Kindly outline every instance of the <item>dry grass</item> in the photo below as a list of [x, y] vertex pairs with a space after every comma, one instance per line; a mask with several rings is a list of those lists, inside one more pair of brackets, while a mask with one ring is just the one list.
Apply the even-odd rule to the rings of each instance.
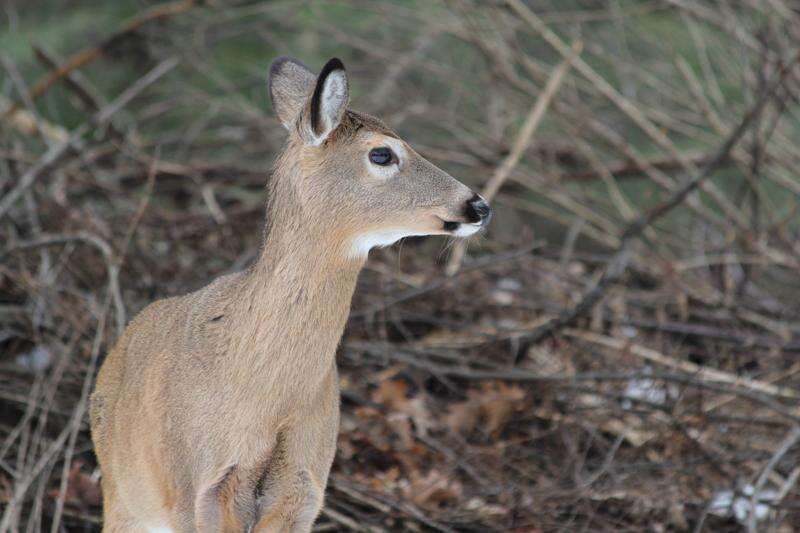
[[338, 453], [319, 530], [572, 531], [792, 531], [800, 521], [800, 367], [798, 169], [800, 13], [786, 0], [699, 3], [680, 0], [575, 2], [469, 1], [386, 3], [357, 0], [296, 5], [290, 2], [126, 4], [128, 12], [75, 19], [60, 43], [23, 42], [30, 32], [51, 23], [20, 7], [7, 7], [0, 87], [0, 531], [99, 530], [99, 487], [84, 408], [97, 366], [127, 320], [152, 299], [194, 290], [224, 272], [243, 268], [254, 258], [264, 214], [263, 183], [284, 134], [267, 108], [263, 80], [271, 57], [289, 52], [317, 67], [332, 54], [342, 57], [352, 77], [355, 107], [380, 115], [426, 156], [472, 185], [495, 189], [496, 223], [453, 261], [447, 243], [418, 239], [373, 254], [359, 284], [339, 358], [344, 403]]

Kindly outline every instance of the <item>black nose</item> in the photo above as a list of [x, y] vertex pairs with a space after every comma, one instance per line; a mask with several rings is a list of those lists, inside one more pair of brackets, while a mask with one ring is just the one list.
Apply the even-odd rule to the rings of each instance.
[[488, 203], [479, 195], [475, 194], [467, 203], [466, 212], [466, 216], [471, 223], [480, 223], [484, 225], [488, 223], [491, 218], [492, 210]]

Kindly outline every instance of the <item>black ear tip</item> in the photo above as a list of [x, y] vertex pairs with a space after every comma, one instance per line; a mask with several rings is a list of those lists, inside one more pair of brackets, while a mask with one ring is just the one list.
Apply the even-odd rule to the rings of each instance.
[[332, 57], [328, 62], [328, 63], [332, 68], [332, 70], [344, 70], [345, 68], [343, 63], [339, 58], [335, 57]]
[[339, 58], [334, 57], [329, 60], [323, 67], [318, 78], [322, 79], [326, 76], [331, 72], [338, 70], [346, 70], [342, 62]]

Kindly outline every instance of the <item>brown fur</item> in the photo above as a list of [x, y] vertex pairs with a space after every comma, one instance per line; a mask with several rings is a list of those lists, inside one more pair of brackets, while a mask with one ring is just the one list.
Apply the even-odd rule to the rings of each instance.
[[286, 148], [278, 158], [268, 188], [267, 218], [261, 255], [249, 270], [217, 279], [203, 289], [187, 295], [153, 302], [134, 318], [104, 362], [91, 401], [91, 430], [101, 468], [104, 497], [104, 531], [145, 531], [156, 526], [181, 531], [309, 531], [322, 505], [326, 482], [335, 451], [339, 414], [339, 390], [334, 354], [346, 321], [356, 280], [367, 254], [353, 254], [354, 237], [388, 227], [431, 234], [443, 233], [442, 220], [463, 220], [463, 206], [473, 193], [404, 145], [408, 157], [392, 180], [381, 180], [369, 172], [365, 153], [397, 136], [377, 119], [348, 110], [322, 144], [313, 146], [303, 136], [308, 98], [316, 78], [297, 62], [273, 67], [272, 93], [274, 108], [291, 134]]

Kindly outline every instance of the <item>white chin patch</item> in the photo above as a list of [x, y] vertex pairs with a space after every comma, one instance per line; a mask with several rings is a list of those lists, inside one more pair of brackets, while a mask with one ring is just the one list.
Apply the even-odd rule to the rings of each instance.
[[[351, 257], [356, 258], [367, 256], [371, 249], [389, 246], [403, 238], [413, 236], [424, 236], [441, 234], [438, 232], [427, 232], [402, 229], [385, 229], [371, 232], [360, 235], [353, 239], [351, 250]], [[449, 234], [458, 237], [468, 237], [478, 232], [482, 228], [482, 224], [460, 223], [458, 228]]]
[[386, 229], [367, 233], [357, 236], [353, 241], [351, 252], [353, 257], [363, 257], [367, 255], [372, 248], [389, 246], [394, 243], [403, 238], [411, 236], [421, 236], [430, 235], [430, 233], [417, 231], [412, 231], [400, 229]]
[[460, 237], [465, 237], [470, 236], [478, 232], [482, 227], [481, 223], [476, 224], [466, 223], [461, 223], [457, 229], [451, 233], [452, 235]]

